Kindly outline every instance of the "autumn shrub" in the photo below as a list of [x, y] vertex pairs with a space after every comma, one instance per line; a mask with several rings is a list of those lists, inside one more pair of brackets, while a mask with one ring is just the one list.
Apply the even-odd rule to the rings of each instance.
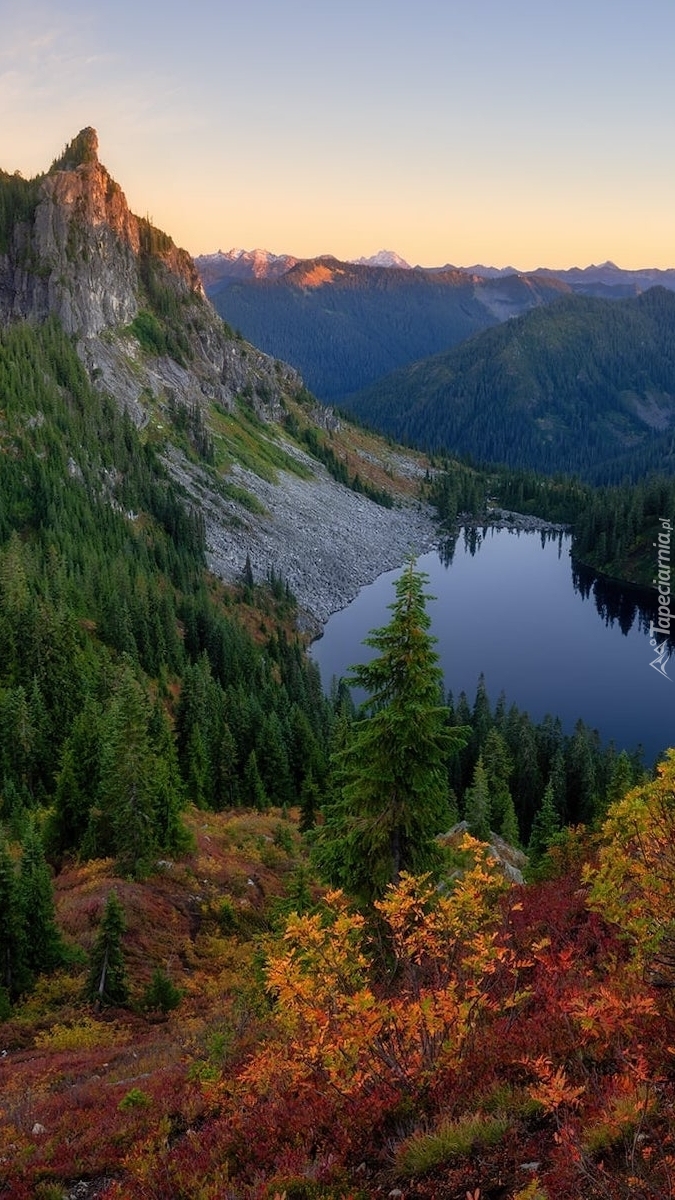
[[35, 1037], [35, 1047], [41, 1050], [58, 1051], [96, 1049], [118, 1045], [127, 1038], [128, 1034], [115, 1025], [108, 1022], [99, 1022], [90, 1017], [83, 1017], [69, 1024], [54, 1024], [49, 1029], [37, 1033]]
[[274, 1176], [272, 1180], [267, 1182], [261, 1196], [261, 1200], [292, 1200], [360, 1200], [360, 1196], [366, 1200], [365, 1193], [357, 1192], [353, 1189], [338, 1185], [334, 1186], [329, 1186], [303, 1176], [295, 1176], [279, 1174]]
[[510, 1120], [504, 1116], [488, 1116], [480, 1114], [471, 1114], [454, 1121], [444, 1123], [431, 1132], [414, 1134], [397, 1148], [394, 1169], [396, 1175], [401, 1178], [408, 1178], [423, 1174], [433, 1169], [469, 1155], [479, 1147], [494, 1146], [503, 1140], [511, 1125]]
[[526, 1186], [513, 1195], [512, 1200], [549, 1200], [548, 1192], [543, 1187], [535, 1176]]
[[640, 1086], [639, 1080], [620, 1077], [612, 1081], [614, 1094], [608, 1096], [602, 1112], [585, 1123], [581, 1136], [581, 1146], [584, 1151], [592, 1156], [606, 1153], [610, 1149], [632, 1139], [640, 1127], [646, 1128], [646, 1120], [656, 1107], [655, 1098], [644, 1085]]
[[63, 1187], [59, 1184], [44, 1180], [36, 1183], [34, 1191], [34, 1200], [63, 1200], [64, 1194]]
[[82, 985], [82, 978], [71, 970], [61, 970], [49, 975], [39, 977], [31, 994], [23, 1008], [24, 1013], [42, 1013], [59, 1009], [66, 1005], [78, 1003], [81, 997]]
[[667, 751], [667, 760], [658, 765], [656, 779], [630, 791], [610, 807], [602, 831], [603, 842], [598, 865], [586, 867], [585, 878], [590, 887], [590, 904], [609, 921], [614, 922], [630, 945], [636, 969], [658, 987], [675, 988], [675, 749]]

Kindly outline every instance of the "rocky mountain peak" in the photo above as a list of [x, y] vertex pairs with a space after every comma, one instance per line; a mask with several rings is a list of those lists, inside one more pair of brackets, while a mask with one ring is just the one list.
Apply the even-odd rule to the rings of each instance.
[[51, 171], [66, 170], [74, 170], [78, 167], [87, 164], [98, 163], [98, 152], [99, 144], [97, 131], [91, 127], [84, 127], [66, 147], [61, 156], [52, 163]]
[[[79, 355], [96, 387], [114, 398], [136, 424], [161, 445], [163, 466], [204, 521], [208, 566], [224, 579], [239, 579], [248, 554], [257, 580], [272, 570], [287, 580], [301, 603], [317, 618], [347, 603], [361, 584], [399, 563], [408, 549], [425, 545], [433, 529], [428, 514], [415, 507], [386, 507], [331, 475], [312, 452], [281, 424], [290, 417], [300, 426], [340, 432], [334, 417], [311, 408], [300, 377], [289, 365], [258, 350], [223, 322], [206, 297], [193, 259], [166, 234], [130, 211], [124, 194], [99, 159], [96, 132], [85, 127], [46, 172], [31, 181], [0, 171], [0, 324], [24, 320], [37, 324], [53, 316], [73, 338]], [[351, 451], [344, 473], [366, 481], [375, 461], [372, 453]], [[235, 256], [250, 273], [270, 266], [274, 256], [256, 250]], [[391, 480], [388, 447], [375, 467], [377, 479]], [[406, 474], [402, 488], [407, 500], [410, 483]], [[316, 268], [331, 273], [325, 261]]]
[[48, 315], [56, 315], [68, 332], [84, 338], [95, 337], [107, 329], [129, 324], [152, 299], [148, 292], [158, 287], [204, 299], [203, 287], [192, 258], [165, 234], [131, 212], [123, 192], [98, 158], [98, 135], [92, 127], [83, 128], [42, 176], [22, 183], [24, 193], [12, 224], [2, 232], [6, 253], [0, 255], [0, 319], [44, 320]]

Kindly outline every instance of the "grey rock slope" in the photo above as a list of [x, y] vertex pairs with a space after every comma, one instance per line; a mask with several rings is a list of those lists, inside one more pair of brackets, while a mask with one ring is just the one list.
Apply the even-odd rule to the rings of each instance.
[[[192, 503], [199, 505], [204, 514], [211, 569], [228, 581], [239, 577], [248, 553], [257, 579], [272, 570], [286, 578], [311, 619], [322, 620], [351, 599], [361, 585], [400, 562], [408, 552], [424, 549], [435, 535], [431, 514], [409, 497], [388, 510], [330, 478], [324, 467], [285, 435], [280, 425], [291, 405], [306, 394], [295, 370], [251, 346], [226, 326], [206, 298], [194, 261], [165, 234], [131, 213], [121, 189], [99, 161], [96, 131], [84, 128], [45, 175], [24, 183], [1, 175], [16, 203], [15, 219], [0, 230], [0, 322], [57, 318], [75, 339], [79, 354], [96, 386], [112, 394], [141, 430], [166, 443], [166, 463]], [[256, 421], [257, 448], [269, 446], [300, 463], [303, 477], [282, 468], [260, 473], [236, 449], [250, 433], [242, 427], [226, 460], [215, 466], [201, 462], [175, 434], [170, 419], [178, 412], [210, 429], [217, 413], [231, 420], [235, 435], [242, 404]], [[354, 449], [351, 463], [361, 452], [364, 475], [375, 462], [392, 478], [414, 475], [420, 468], [413, 456], [396, 459], [390, 449]], [[325, 427], [325, 418], [316, 412], [316, 428]]]

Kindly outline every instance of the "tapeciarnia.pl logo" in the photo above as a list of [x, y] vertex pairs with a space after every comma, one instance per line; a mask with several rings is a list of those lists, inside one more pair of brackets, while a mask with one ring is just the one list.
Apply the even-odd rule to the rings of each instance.
[[666, 678], [672, 681], [665, 669], [670, 657], [668, 642], [673, 615], [670, 608], [671, 598], [671, 578], [670, 551], [672, 528], [669, 518], [660, 518], [661, 529], [658, 534], [658, 540], [653, 544], [657, 551], [657, 577], [652, 580], [658, 590], [658, 614], [657, 623], [650, 621], [649, 632], [650, 646], [656, 649], [656, 657], [648, 664]]

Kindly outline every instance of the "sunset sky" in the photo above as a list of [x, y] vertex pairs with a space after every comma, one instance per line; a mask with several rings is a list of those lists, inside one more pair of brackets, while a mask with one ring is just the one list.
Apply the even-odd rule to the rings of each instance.
[[0, 0], [0, 167], [29, 176], [45, 169], [82, 126], [98, 129], [101, 159], [124, 189], [133, 211], [149, 217], [194, 255], [237, 246], [308, 256], [329, 252], [345, 259], [393, 248], [411, 263], [561, 268], [611, 259], [623, 267], [675, 267], [675, 69], [675, 3], [670, 0], [318, 0], [167, 0], [160, 5], [133, 0]]

